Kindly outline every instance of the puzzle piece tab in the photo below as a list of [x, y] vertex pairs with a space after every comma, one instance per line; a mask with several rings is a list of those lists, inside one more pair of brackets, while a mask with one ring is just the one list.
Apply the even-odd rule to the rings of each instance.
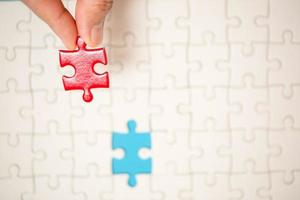
[[129, 176], [128, 185], [132, 187], [136, 186], [137, 182], [136, 177], [137, 174], [150, 174], [152, 171], [152, 158], [145, 159], [141, 159], [138, 155], [139, 150], [143, 148], [151, 149], [151, 137], [149, 132], [145, 132], [139, 133], [136, 132], [136, 123], [134, 120], [130, 120], [127, 124], [129, 132], [127, 133], [123, 133], [113, 132], [112, 141], [112, 148], [115, 149], [122, 148], [125, 152], [125, 157], [121, 159], [114, 158], [112, 161], [112, 170], [113, 174], [128, 174]]
[[63, 67], [70, 65], [74, 67], [75, 71], [75, 75], [71, 77], [63, 76], [63, 82], [65, 90], [84, 90], [83, 97], [84, 101], [89, 102], [93, 100], [93, 96], [90, 90], [93, 88], [109, 88], [109, 77], [107, 72], [100, 74], [94, 71], [94, 64], [99, 63], [106, 65], [107, 61], [106, 53], [104, 48], [91, 49], [87, 49], [84, 41], [78, 36], [77, 43], [78, 49], [70, 51], [68, 50], [60, 50], [59, 53], [60, 64], [62, 68]]

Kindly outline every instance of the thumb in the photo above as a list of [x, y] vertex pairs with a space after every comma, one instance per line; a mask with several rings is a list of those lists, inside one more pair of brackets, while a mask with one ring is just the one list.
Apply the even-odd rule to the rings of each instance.
[[105, 17], [108, 13], [112, 7], [113, 1], [114, 0], [78, 0], [77, 2], [76, 9], [76, 13], [75, 15], [77, 27], [79, 34], [83, 39], [89, 46], [95, 46], [102, 42], [103, 36], [103, 27], [105, 19]]

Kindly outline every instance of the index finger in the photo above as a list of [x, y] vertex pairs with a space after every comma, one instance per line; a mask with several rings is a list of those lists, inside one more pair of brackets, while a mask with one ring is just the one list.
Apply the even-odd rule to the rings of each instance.
[[70, 49], [74, 49], [76, 46], [76, 39], [78, 34], [77, 31], [76, 24], [74, 19], [67, 9], [66, 9], [61, 1], [62, 0], [22, 0], [29, 8], [49, 25], [52, 29], [61, 39], [66, 46], [66, 47]]

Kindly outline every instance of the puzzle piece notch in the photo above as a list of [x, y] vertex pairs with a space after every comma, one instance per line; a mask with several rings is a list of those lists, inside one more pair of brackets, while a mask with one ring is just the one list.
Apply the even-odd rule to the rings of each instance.
[[[149, 66], [150, 60], [150, 53], [148, 47], [144, 45], [137, 44], [136, 38], [131, 35], [127, 35], [124, 37], [125, 45], [117, 45], [112, 48], [110, 52], [110, 61], [111, 87], [121, 89], [126, 89], [126, 94], [125, 94], [128, 98], [132, 98], [135, 94], [135, 88], [148, 88], [150, 79], [150, 70]], [[129, 77], [135, 77], [133, 78], [127, 78]], [[123, 75], [126, 74], [126, 76]]]
[[[249, 199], [269, 199], [268, 194], [263, 192], [271, 188], [270, 181], [270, 175], [269, 173], [257, 171], [255, 168], [255, 163], [247, 163], [246, 168], [245, 170], [240, 172], [234, 171], [231, 174], [229, 179], [230, 189], [230, 190], [235, 192], [236, 194], [240, 193], [239, 198], [234, 198], [237, 199], [242, 199], [242, 197], [249, 197]], [[249, 180], [255, 180], [255, 184], [249, 184]]]
[[31, 124], [33, 119], [24, 118], [21, 111], [23, 107], [29, 106], [28, 107], [32, 106], [31, 99], [31, 95], [25, 90], [21, 90], [18, 83], [15, 79], [10, 78], [6, 83], [5, 90], [1, 91], [0, 94], [1, 98], [0, 99], [0, 113], [4, 113], [0, 118], [1, 123], [0, 128], [0, 134], [10, 135], [9, 136], [12, 140], [17, 141], [18, 135], [31, 135], [33, 128]]
[[[268, 10], [268, 14], [264, 16], [260, 16], [262, 15], [256, 17], [255, 22], [258, 26], [268, 28], [269, 32], [269, 36], [268, 39], [271, 43], [275, 42], [279, 42], [284, 41], [283, 36], [286, 32], [292, 32], [294, 35], [296, 41], [300, 41], [300, 34], [299, 23], [300, 21], [294, 19], [299, 19], [300, 14], [299, 9], [299, 1], [295, 0], [286, 0], [284, 4], [280, 1], [273, 0], [269, 2]], [[288, 11], [286, 12], [281, 12], [283, 11]]]
[[70, 64], [75, 70], [75, 75], [71, 77], [63, 76], [63, 82], [65, 90], [84, 90], [83, 96], [83, 100], [87, 102], [91, 102], [93, 98], [91, 91], [92, 88], [109, 88], [109, 79], [108, 72], [103, 73], [99, 74], [95, 71], [94, 66], [97, 62], [107, 66], [107, 59], [106, 52], [104, 48], [91, 49], [87, 49], [84, 41], [78, 36], [77, 43], [78, 49], [70, 51], [68, 50], [60, 50], [59, 53], [60, 64], [62, 68]]
[[274, 67], [269, 69], [269, 84], [272, 86], [282, 86], [283, 90], [284, 96], [288, 96], [292, 95], [293, 91], [293, 86], [298, 85], [299, 83], [299, 62], [300, 43], [296, 41], [296, 39], [293, 32], [287, 31], [283, 34], [283, 42], [274, 42], [270, 43], [270, 49], [268, 52], [268, 58], [270, 62], [274, 63]]
[[[25, 198], [27, 194], [32, 192], [33, 185], [33, 181], [31, 177], [29, 176], [22, 176], [21, 173], [21, 167], [16, 165], [13, 165], [9, 170], [9, 175], [4, 177], [0, 177], [0, 182], [1, 194], [0, 192], [1, 199], [19, 199], [26, 200], [26, 198]], [[12, 190], [12, 188], [14, 188], [12, 193], [4, 192], [7, 191]]]
[[269, 161], [271, 167], [273, 172], [281, 172], [283, 176], [283, 182], [287, 184], [291, 184], [296, 180], [295, 173], [298, 171], [300, 164], [299, 160], [294, 160], [293, 162], [289, 162], [294, 159], [293, 158], [297, 157], [300, 148], [299, 147], [300, 135], [300, 128], [295, 125], [295, 120], [291, 117], [286, 117], [283, 121], [283, 127], [279, 128], [270, 128], [269, 145], [272, 150], [272, 154], [270, 154]]
[[268, 28], [260, 26], [256, 23], [258, 16], [264, 17], [268, 15], [268, 7], [269, 1], [265, 0], [252, 0], [240, 1], [230, 0], [226, 3], [227, 5], [227, 18], [232, 21], [234, 20], [238, 21], [238, 24], [234, 25], [229, 24], [226, 31], [228, 36], [228, 40], [232, 43], [236, 43], [242, 45], [241, 51], [246, 55], [251, 55], [256, 51], [255, 43], [259, 43], [268, 40]]
[[1, 1], [0, 14], [0, 19], [2, 19], [1, 24], [1, 32], [0, 45], [0, 49], [4, 49], [5, 53], [4, 57], [8, 60], [13, 61], [16, 57], [16, 48], [25, 48], [30, 45], [29, 40], [30, 36], [29, 32], [21, 32], [19, 29], [19, 23], [27, 23], [30, 19], [30, 11], [22, 2], [18, 1]]
[[205, 40], [205, 35], [212, 33], [216, 35], [216, 43], [227, 43], [228, 39], [227, 38], [227, 31], [228, 27], [239, 27], [241, 23], [238, 18], [229, 18], [225, 8], [227, 7], [227, 1], [223, 1], [215, 0], [211, 1], [199, 0], [188, 0], [189, 17], [179, 17], [176, 22], [178, 27], [181, 29], [189, 29], [189, 43], [195, 45], [201, 45]]
[[123, 174], [125, 173], [129, 175], [128, 185], [132, 187], [136, 186], [137, 182], [136, 177], [137, 174], [148, 174], [152, 172], [152, 158], [144, 159], [139, 159], [138, 154], [139, 150], [143, 148], [151, 149], [151, 138], [149, 132], [144, 132], [136, 133], [136, 122], [133, 120], [129, 120], [127, 124], [129, 132], [127, 134], [114, 132], [112, 140], [112, 145], [113, 149], [122, 148], [125, 152], [125, 157], [121, 159], [112, 159], [112, 169], [114, 174]]

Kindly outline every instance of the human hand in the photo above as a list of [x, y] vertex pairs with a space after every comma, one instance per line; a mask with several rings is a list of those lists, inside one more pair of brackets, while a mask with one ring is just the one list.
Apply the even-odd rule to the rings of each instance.
[[61, 39], [65, 45], [69, 49], [75, 49], [77, 36], [80, 35], [86, 43], [90, 46], [95, 46], [99, 44], [102, 40], [103, 36], [103, 28], [105, 17], [108, 13], [112, 6], [113, 0], [77, 0], [76, 5], [75, 20], [69, 12], [64, 6], [61, 0], [22, 0], [28, 7], [49, 25], [52, 29]]

